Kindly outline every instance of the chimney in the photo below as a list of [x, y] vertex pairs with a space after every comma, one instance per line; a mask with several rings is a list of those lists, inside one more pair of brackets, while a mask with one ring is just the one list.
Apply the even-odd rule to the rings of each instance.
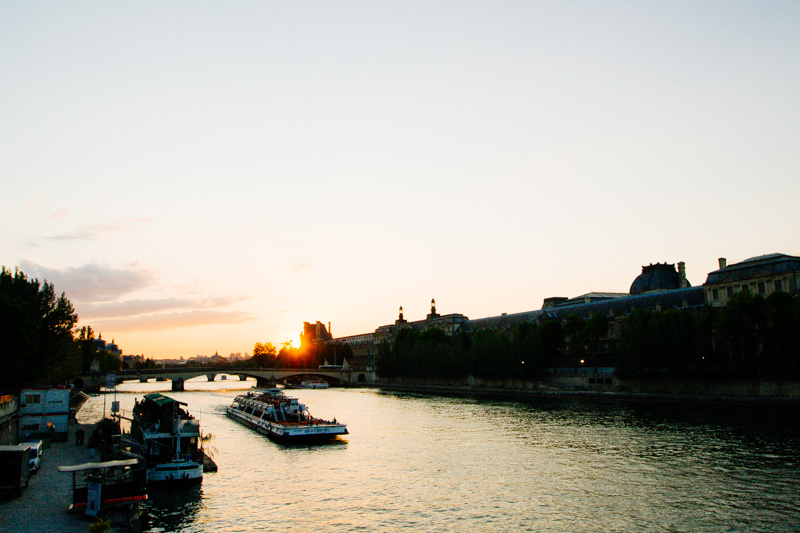
[[727, 262], [726, 258], [723, 257], [718, 259], [719, 265], [719, 269], [723, 269], [727, 267]]
[[678, 264], [679, 286], [681, 288], [686, 288], [691, 287], [686, 277], [685, 262], [681, 261]]

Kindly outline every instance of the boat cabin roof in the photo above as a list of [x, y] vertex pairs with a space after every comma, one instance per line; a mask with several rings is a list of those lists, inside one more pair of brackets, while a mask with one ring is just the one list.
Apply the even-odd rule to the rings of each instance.
[[184, 402], [181, 402], [167, 396], [165, 396], [159, 393], [150, 393], [143, 396], [147, 400], [153, 401], [155, 403], [160, 407], [174, 403], [172, 402], [182, 405], [188, 405]]

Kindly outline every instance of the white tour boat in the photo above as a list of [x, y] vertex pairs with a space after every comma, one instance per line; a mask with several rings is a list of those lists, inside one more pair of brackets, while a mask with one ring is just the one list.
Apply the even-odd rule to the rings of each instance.
[[335, 421], [328, 421], [312, 417], [304, 404], [299, 403], [298, 399], [285, 396], [281, 389], [274, 388], [270, 389], [256, 389], [236, 397], [231, 405], [227, 409], [228, 416], [255, 429], [276, 441], [286, 443], [322, 441], [334, 439], [339, 436], [348, 434], [346, 425]]

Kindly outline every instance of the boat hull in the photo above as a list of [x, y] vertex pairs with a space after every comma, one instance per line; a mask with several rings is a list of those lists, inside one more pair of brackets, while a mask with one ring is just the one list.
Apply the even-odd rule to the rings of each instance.
[[178, 485], [200, 483], [203, 477], [203, 464], [193, 461], [183, 461], [179, 462], [162, 463], [147, 469], [147, 480], [148, 484], [163, 485]]

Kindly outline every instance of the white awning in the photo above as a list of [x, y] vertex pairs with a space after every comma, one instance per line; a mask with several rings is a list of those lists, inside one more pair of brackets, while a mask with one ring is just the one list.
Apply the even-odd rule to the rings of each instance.
[[87, 463], [76, 465], [72, 465], [58, 466], [58, 470], [61, 472], [74, 472], [98, 469], [102, 469], [123, 466], [130, 466], [138, 464], [139, 460], [137, 459], [126, 459], [124, 460], [118, 460], [102, 462]]

